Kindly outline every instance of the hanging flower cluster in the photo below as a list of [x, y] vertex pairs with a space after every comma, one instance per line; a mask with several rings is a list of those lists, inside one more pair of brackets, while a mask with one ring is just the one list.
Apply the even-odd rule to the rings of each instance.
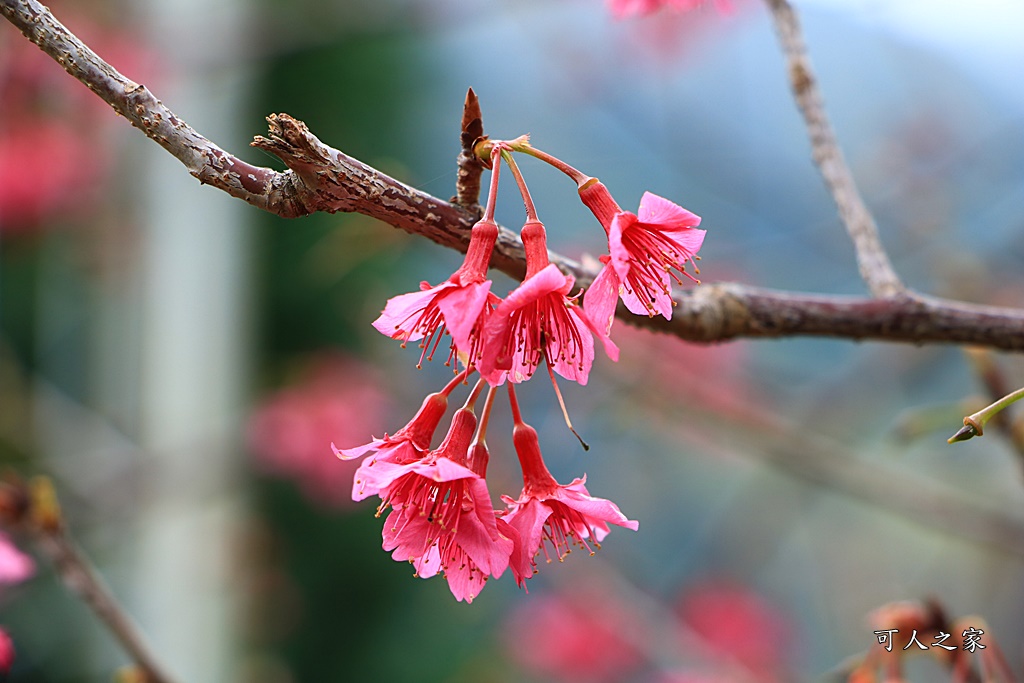
[[[379, 496], [378, 517], [386, 512], [382, 545], [397, 560], [410, 562], [423, 579], [443, 573], [455, 598], [472, 602], [490, 577], [498, 578], [508, 568], [520, 586], [536, 572], [536, 557], [563, 559], [575, 546], [592, 554], [614, 525], [636, 530], [639, 523], [628, 519], [612, 501], [591, 496], [582, 477], [559, 485], [543, 462], [537, 431], [523, 420], [513, 386], [531, 378], [544, 363], [571, 430], [554, 374], [585, 386], [595, 355], [595, 337], [611, 360], [618, 360], [618, 349], [609, 337], [618, 299], [632, 312], [672, 317], [671, 285], [695, 278], [685, 268], [696, 260], [704, 235], [697, 216], [661, 197], [645, 193], [637, 215], [621, 209], [603, 184], [532, 146], [526, 136], [509, 141], [481, 140], [475, 152], [492, 172], [484, 217], [474, 225], [464, 264], [443, 283], [391, 298], [373, 327], [404, 344], [417, 341], [421, 350], [417, 368], [446, 342], [447, 363], [463, 368], [441, 391], [428, 395], [413, 420], [393, 434], [352, 449], [331, 448], [344, 461], [366, 456], [353, 478], [353, 500]], [[576, 182], [581, 200], [590, 208], [608, 235], [609, 255], [602, 257], [605, 267], [584, 296], [572, 294], [574, 280], [548, 261], [546, 234], [514, 156], [515, 152], [530, 154], [562, 170]], [[499, 231], [494, 216], [501, 161], [512, 171], [526, 207], [526, 220], [521, 232], [527, 271], [523, 283], [502, 299], [493, 293], [487, 271]], [[514, 424], [512, 441], [523, 471], [524, 488], [518, 497], [500, 496], [505, 508], [496, 510], [485, 480], [489, 456], [485, 438], [490, 414], [501, 386], [506, 385]], [[469, 382], [478, 375], [465, 403], [454, 414], [446, 435], [437, 447], [431, 446], [453, 391]], [[475, 406], [487, 387], [479, 420]]]

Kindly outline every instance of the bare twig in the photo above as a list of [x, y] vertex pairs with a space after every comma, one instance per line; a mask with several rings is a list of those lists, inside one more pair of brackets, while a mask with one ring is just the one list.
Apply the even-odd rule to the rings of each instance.
[[[1013, 388], [1006, 374], [999, 364], [993, 353], [986, 349], [968, 348], [965, 352], [976, 375], [981, 381], [986, 390], [989, 401], [995, 402], [1012, 392]], [[1014, 449], [1019, 460], [1024, 464], [1024, 432], [1015, 426], [1018, 424], [1014, 408], [1007, 408], [995, 415], [991, 421]]]
[[481, 176], [485, 166], [474, 151], [476, 143], [484, 138], [481, 109], [478, 98], [472, 88], [469, 88], [464, 105], [460, 137], [461, 150], [457, 158], [458, 174], [456, 185], [456, 195], [451, 201], [476, 214], [481, 212], [479, 199]]
[[[283, 113], [269, 116], [270, 135], [256, 138], [252, 144], [279, 157], [290, 170], [283, 172], [252, 166], [226, 153], [175, 116], [144, 88], [116, 72], [71, 34], [37, 0], [0, 0], [0, 12], [54, 59], [178, 159], [201, 180], [272, 213], [289, 218], [316, 212], [358, 212], [464, 253], [477, 213], [410, 187], [319, 141], [304, 124]], [[618, 315], [632, 324], [657, 329], [691, 341], [714, 342], [742, 338], [771, 338], [809, 336], [916, 343], [970, 344], [1012, 351], [1024, 350], [1024, 311], [921, 297], [891, 297], [883, 300], [784, 292], [724, 283], [675, 294], [677, 306], [672, 321], [631, 315], [621, 306]], [[883, 263], [884, 267], [868, 266], [875, 295], [904, 291], [895, 278], [874, 276], [892, 272], [875, 236], [873, 223], [856, 194], [822, 114], [816, 114], [827, 132], [825, 148], [831, 151], [823, 166], [846, 180], [837, 184], [845, 206], [852, 201], [852, 213], [866, 220], [866, 237], [858, 241], [878, 248], [857, 249], [871, 263]], [[512, 231], [501, 229], [491, 266], [521, 280], [526, 272], [522, 243]], [[561, 255], [551, 254], [551, 260], [574, 277], [580, 287], [588, 287], [596, 273]], [[468, 101], [466, 111], [470, 125], [478, 112]], [[810, 98], [817, 100], [816, 90], [809, 86]], [[474, 133], [472, 124], [463, 129]]]
[[174, 683], [174, 679], [167, 674], [157, 662], [134, 622], [120, 606], [89, 561], [77, 548], [62, 530], [40, 531], [37, 535], [37, 546], [51, 561], [66, 587], [80, 597], [107, 627], [145, 676], [146, 683]]
[[82, 600], [106, 626], [144, 676], [145, 683], [174, 683], [175, 679], [170, 676], [157, 661], [133, 620], [122, 608], [87, 557], [79, 550], [68, 535], [52, 483], [47, 477], [37, 477], [27, 483], [10, 474], [0, 485], [0, 525], [31, 535], [39, 550], [52, 562], [57, 574], [68, 589]]
[[806, 51], [798, 17], [787, 0], [766, 0], [771, 10], [777, 32], [787, 58], [791, 87], [808, 129], [814, 159], [820, 170], [838, 208], [840, 216], [854, 244], [860, 273], [874, 297], [894, 296], [905, 293], [905, 288], [897, 276], [881, 243], [875, 221], [860, 195], [837, 141], [826, 113]]

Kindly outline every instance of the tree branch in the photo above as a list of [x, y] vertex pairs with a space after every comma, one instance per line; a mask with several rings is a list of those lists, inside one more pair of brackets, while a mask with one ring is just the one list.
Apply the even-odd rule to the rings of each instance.
[[62, 529], [37, 532], [37, 547], [49, 558], [66, 587], [81, 599], [107, 627], [129, 656], [144, 674], [146, 683], [174, 683], [175, 679], [169, 676], [157, 662], [134, 622], [121, 607], [100, 578], [94, 567], [82, 554]]
[[[0, 0], [0, 12], [45, 52], [179, 160], [202, 181], [281, 217], [295, 217], [315, 212], [357, 212], [465, 253], [476, 212], [421, 192], [319, 141], [303, 123], [285, 114], [270, 115], [268, 137], [257, 136], [252, 145], [278, 156], [290, 170], [283, 172], [252, 166], [220, 149], [172, 113], [144, 87], [125, 78], [78, 40], [35, 0]], [[676, 310], [672, 321], [633, 315], [620, 306], [618, 316], [630, 323], [671, 333], [683, 339], [707, 343], [743, 338], [772, 338], [807, 336], [900, 342], [969, 344], [1011, 351], [1024, 350], [1024, 311], [914, 296], [873, 299], [785, 292], [722, 282], [675, 294]], [[876, 297], [904, 292], [878, 242], [875, 227], [851, 180], [819, 104], [792, 14], [784, 0], [769, 0], [784, 17], [784, 42], [793, 45], [799, 59], [793, 73], [802, 73], [798, 95], [808, 103], [816, 149], [821, 149], [823, 171], [836, 192], [842, 215], [850, 217], [863, 273]], [[490, 265], [519, 280], [526, 274], [523, 247], [516, 233], [502, 228]], [[579, 287], [588, 287], [596, 273], [567, 258], [553, 253], [550, 260], [575, 277]], [[470, 202], [468, 190], [460, 200]]]
[[141, 672], [146, 683], [175, 683], [175, 679], [168, 674], [158, 662], [137, 627], [102, 580], [94, 566], [69, 537], [52, 483], [47, 477], [37, 477], [26, 483], [15, 476], [8, 476], [0, 485], [0, 525], [30, 534], [39, 550], [48, 558], [67, 589], [79, 597], [106, 626]]
[[788, 71], [792, 89], [808, 130], [814, 158], [839, 210], [839, 214], [855, 247], [860, 274], [874, 297], [894, 296], [905, 293], [905, 288], [897, 276], [881, 243], [875, 221], [860, 195], [837, 141], [826, 113], [807, 54], [798, 18], [787, 0], [766, 0], [772, 14], [778, 36], [788, 60]]

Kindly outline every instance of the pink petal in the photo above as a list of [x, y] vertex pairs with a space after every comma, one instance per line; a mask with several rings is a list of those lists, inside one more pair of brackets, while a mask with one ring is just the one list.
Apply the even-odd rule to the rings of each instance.
[[[586, 315], [585, 311], [581, 311], [578, 307], [573, 306], [569, 309], [571, 314], [577, 317], [588, 329], [595, 336], [601, 341], [606, 355], [614, 362], [619, 361], [619, 350], [616, 344], [610, 338], [609, 334], [605, 331], [601, 329]], [[590, 356], [592, 361], [593, 355]]]
[[404, 341], [416, 341], [422, 339], [423, 335], [418, 331], [416, 327], [420, 314], [424, 311], [434, 298], [445, 290], [457, 286], [447, 281], [435, 287], [423, 291], [404, 294], [389, 299], [381, 315], [373, 322], [373, 326], [381, 333], [394, 339], [400, 339]]
[[532, 556], [528, 555], [524, 547], [521, 535], [517, 529], [509, 524], [503, 519], [497, 518], [495, 526], [502, 537], [510, 539], [513, 543], [513, 549], [509, 558], [509, 567], [518, 586], [522, 586], [524, 581], [533, 576], [533, 567]]
[[503, 518], [507, 523], [517, 530], [521, 537], [523, 554], [532, 565], [532, 559], [540, 548], [544, 524], [552, 512], [551, 508], [535, 498], [528, 496], [524, 493], [511, 509]]
[[445, 577], [449, 585], [450, 590], [457, 600], [471, 603], [480, 593], [486, 585], [487, 574], [467, 563], [459, 566], [451, 566], [445, 570]]
[[445, 457], [438, 457], [431, 462], [421, 461], [409, 464], [409, 471], [436, 482], [449, 482], [461, 479], [480, 479], [478, 475], [468, 468]]
[[483, 349], [478, 370], [491, 386], [498, 386], [505, 378], [504, 372], [512, 368], [516, 359], [511, 356], [499, 359], [497, 354], [504, 353], [512, 322], [511, 314], [521, 308], [537, 301], [542, 297], [567, 288], [565, 284], [571, 285], [572, 280], [560, 272], [555, 264], [550, 264], [542, 270], [526, 280], [503, 300], [492, 313], [484, 327], [482, 338]]
[[584, 311], [590, 320], [608, 335], [613, 324], [615, 311], [619, 296], [620, 279], [614, 267], [606, 264], [591, 285], [584, 295]]
[[485, 307], [489, 298], [491, 281], [482, 282], [452, 289], [443, 296], [439, 297], [437, 304], [444, 317], [445, 324], [455, 342], [457, 349], [466, 353], [471, 352], [471, 334], [480, 317], [485, 313]]
[[646, 191], [642, 198], [638, 212], [639, 222], [658, 226], [663, 230], [677, 230], [681, 228], [691, 228], [700, 224], [701, 218], [687, 210], [664, 198]]
[[376, 439], [364, 445], [348, 449], [338, 449], [332, 441], [331, 446], [334, 453], [339, 459], [346, 460], [354, 459], [362, 456], [370, 452], [377, 451], [386, 443], [381, 439]]
[[632, 259], [632, 255], [623, 244], [622, 237], [624, 232], [638, 222], [637, 216], [628, 212], [621, 212], [613, 218], [609, 232], [609, 251], [611, 263], [619, 277], [620, 282], [626, 282]]
[[5, 534], [0, 533], [0, 585], [10, 585], [22, 582], [34, 574], [35, 564], [31, 558], [16, 547]]
[[[649, 315], [649, 310], [644, 304], [644, 300], [634, 292], [623, 287], [620, 294], [622, 301], [629, 311], [638, 315]], [[671, 319], [673, 310], [671, 295], [653, 288], [649, 289], [653, 295], [653, 301], [650, 302], [656, 311], [667, 319]], [[660, 277], [661, 282], [671, 291], [672, 282], [668, 273], [664, 271]]]
[[[549, 338], [547, 344], [548, 356], [555, 372], [565, 378], [576, 382], [581, 385], [586, 385], [588, 377], [594, 358], [594, 349], [593, 338], [590, 330], [598, 331], [581, 310], [574, 306], [570, 306], [567, 311], [569, 321], [576, 329], [581, 345], [580, 352], [583, 357], [574, 359], [562, 358], [563, 339], [553, 336]], [[618, 349], [613, 346], [616, 354]]]
[[526, 280], [505, 298], [495, 311], [496, 316], [506, 316], [515, 310], [537, 301], [543, 297], [554, 292], [566, 292], [572, 287], [573, 279], [560, 271], [555, 264], [550, 264], [543, 269]]
[[352, 499], [357, 502], [374, 495], [378, 495], [400, 477], [409, 473], [410, 468], [417, 463], [398, 464], [384, 460], [379, 460], [375, 458], [364, 460], [353, 477]]
[[700, 249], [702, 245], [706, 234], [705, 230], [694, 228], [686, 228], [676, 231], [665, 231], [666, 236], [689, 253], [695, 255]]
[[614, 503], [606, 499], [591, 497], [584, 484], [585, 478], [575, 480], [568, 485], [559, 487], [553, 497], [567, 506], [581, 513], [591, 525], [596, 526], [600, 522], [606, 522], [634, 530], [638, 530], [638, 522], [627, 518]]
[[611, 0], [609, 3], [609, 8], [614, 18], [619, 20], [634, 16], [642, 16], [654, 12], [661, 5], [661, 0]]

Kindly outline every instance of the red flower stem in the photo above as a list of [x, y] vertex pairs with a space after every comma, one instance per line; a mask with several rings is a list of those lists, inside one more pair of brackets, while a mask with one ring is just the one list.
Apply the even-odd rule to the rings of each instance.
[[447, 398], [455, 388], [464, 382], [471, 372], [475, 371], [475, 368], [471, 367], [465, 369], [456, 375], [439, 393]]
[[510, 406], [515, 425], [521, 425], [525, 424], [522, 419], [517, 399], [512, 381], [507, 382], [509, 396]]
[[498, 387], [490, 387], [487, 394], [476, 433], [473, 440], [473, 444], [484, 443], [486, 436], [486, 432], [489, 422], [489, 418], [492, 410]]
[[490, 180], [488, 195], [484, 213], [483, 220], [493, 222], [497, 195], [500, 166], [498, 162], [498, 157], [500, 150], [496, 145], [491, 152], [491, 166], [492, 172]]
[[479, 378], [463, 406], [463, 409], [471, 410], [473, 409], [485, 382], [483, 378]]
[[528, 144], [524, 145], [516, 145], [515, 150], [535, 157], [551, 165], [564, 173], [574, 180], [579, 186], [592, 179], [590, 177], [570, 165], [551, 155]]
[[501, 155], [509, 167], [515, 178], [524, 202], [527, 218], [527, 222], [539, 222], [539, 220], [533, 201], [520, 170], [511, 153], [505, 149], [501, 149]]

